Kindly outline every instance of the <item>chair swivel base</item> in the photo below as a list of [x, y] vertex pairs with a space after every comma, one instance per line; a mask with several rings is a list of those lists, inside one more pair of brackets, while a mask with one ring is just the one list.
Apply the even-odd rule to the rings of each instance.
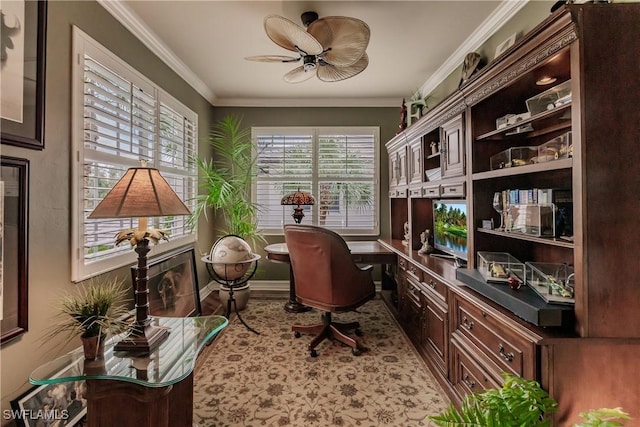
[[325, 313], [323, 316], [323, 324], [313, 325], [293, 325], [292, 329], [296, 338], [300, 337], [302, 333], [315, 334], [315, 336], [308, 346], [311, 357], [317, 357], [317, 352], [315, 348], [325, 339], [334, 339], [352, 348], [352, 354], [356, 356], [360, 355], [363, 350], [358, 341], [346, 334], [348, 331], [355, 330], [357, 337], [362, 335], [359, 322], [351, 322], [347, 323], [333, 322], [331, 319], [331, 313]]

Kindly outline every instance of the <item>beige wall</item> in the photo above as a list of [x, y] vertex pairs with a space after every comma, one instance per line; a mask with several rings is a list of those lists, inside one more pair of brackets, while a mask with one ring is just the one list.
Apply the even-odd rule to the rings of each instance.
[[[37, 366], [61, 353], [63, 349], [48, 340], [45, 330], [56, 310], [53, 305], [57, 296], [77, 286], [70, 282], [71, 260], [71, 221], [69, 213], [71, 209], [71, 175], [70, 170], [71, 148], [71, 89], [70, 85], [71, 67], [71, 37], [72, 25], [76, 25], [199, 114], [200, 137], [205, 139], [210, 126], [212, 110], [210, 104], [152, 54], [97, 3], [92, 1], [48, 1], [48, 16], [46, 66], [45, 149], [40, 151], [2, 145], [2, 155], [30, 159], [29, 218], [29, 300], [28, 332], [3, 346], [0, 351], [2, 410], [9, 409], [9, 401], [31, 387], [27, 380], [30, 373]], [[128, 267], [116, 272], [120, 277], [129, 278]], [[132, 250], [132, 263], [136, 257]]]

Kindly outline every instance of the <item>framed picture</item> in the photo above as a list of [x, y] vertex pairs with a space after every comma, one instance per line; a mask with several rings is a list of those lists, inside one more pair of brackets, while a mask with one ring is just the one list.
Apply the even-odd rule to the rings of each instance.
[[499, 56], [512, 46], [514, 45], [516, 37], [516, 33], [514, 33], [508, 38], [499, 45], [497, 46], [494, 58], [496, 58]]
[[43, 149], [45, 74], [45, 60], [47, 8], [47, 0], [30, 1], [14, 0], [2, 3], [2, 40], [1, 51], [2, 63], [0, 80], [2, 97], [0, 110], [2, 143], [35, 149]]
[[29, 390], [11, 402], [12, 416], [17, 426], [26, 427], [35, 427], [47, 425], [83, 426], [87, 410], [86, 393], [86, 384], [84, 380], [64, 382], [33, 387]]
[[2, 210], [0, 226], [2, 232], [0, 238], [2, 250], [0, 258], [0, 291], [2, 303], [0, 307], [0, 345], [19, 336], [27, 331], [28, 323], [28, 211], [29, 161], [24, 159], [2, 156], [0, 179], [2, 191]]
[[[186, 247], [148, 261], [149, 315], [165, 317], [181, 317], [196, 316], [201, 313], [201, 309], [199, 291], [195, 261], [195, 252], [193, 247]], [[132, 279], [135, 283], [137, 272], [137, 266], [131, 267]]]

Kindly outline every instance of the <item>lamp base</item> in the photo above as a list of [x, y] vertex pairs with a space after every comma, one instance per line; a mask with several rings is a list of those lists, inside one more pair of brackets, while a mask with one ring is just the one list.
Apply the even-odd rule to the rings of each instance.
[[169, 333], [168, 329], [152, 325], [146, 325], [142, 333], [132, 332], [122, 340], [114, 345], [114, 351], [119, 351], [135, 353], [150, 353], [168, 337]]

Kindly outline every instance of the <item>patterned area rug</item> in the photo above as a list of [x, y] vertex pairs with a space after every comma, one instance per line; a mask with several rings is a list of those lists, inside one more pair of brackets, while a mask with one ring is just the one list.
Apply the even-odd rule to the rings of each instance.
[[318, 348], [318, 357], [312, 358], [306, 348], [312, 335], [303, 335], [296, 339], [291, 331], [291, 324], [314, 324], [320, 322], [320, 312], [288, 313], [284, 311], [284, 301], [251, 299], [247, 308], [239, 313], [248, 325], [260, 332], [258, 336], [246, 329], [235, 315], [225, 330], [200, 357], [194, 380], [194, 423], [201, 427], [254, 426], [431, 426], [427, 416], [440, 413], [449, 405], [449, 401], [387, 309], [383, 301], [378, 298], [367, 303], [355, 312], [334, 315], [334, 321], [359, 321], [365, 336], [360, 338], [367, 350], [359, 356], [353, 356], [349, 348], [336, 341], [325, 340]]

